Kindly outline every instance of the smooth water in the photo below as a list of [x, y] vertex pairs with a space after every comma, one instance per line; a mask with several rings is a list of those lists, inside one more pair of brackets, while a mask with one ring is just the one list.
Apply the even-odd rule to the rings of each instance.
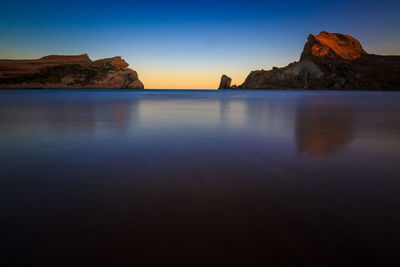
[[2, 265], [18, 265], [85, 266], [89, 265], [216, 266], [293, 266], [303, 264], [310, 266], [354, 266], [359, 265], [392, 266], [400, 262], [400, 92], [294, 91], [100, 91], [26, 90], [20, 91], [0, 91], [0, 189]]

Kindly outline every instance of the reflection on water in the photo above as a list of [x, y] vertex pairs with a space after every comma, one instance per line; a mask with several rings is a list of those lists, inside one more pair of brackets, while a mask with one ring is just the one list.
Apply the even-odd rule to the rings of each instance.
[[310, 156], [320, 156], [325, 154], [336, 153], [343, 151], [353, 138], [353, 123], [354, 111], [350, 102], [344, 98], [313, 96], [307, 98], [300, 105], [296, 113], [296, 136], [298, 148], [300, 152]]
[[5, 244], [3, 261], [12, 265], [57, 265], [220, 266], [292, 266], [395, 265], [399, 262], [397, 243], [392, 241], [400, 239], [399, 222], [400, 164], [400, 94], [372, 92], [258, 91], [42, 91], [0, 91], [0, 207], [2, 214], [0, 233]]

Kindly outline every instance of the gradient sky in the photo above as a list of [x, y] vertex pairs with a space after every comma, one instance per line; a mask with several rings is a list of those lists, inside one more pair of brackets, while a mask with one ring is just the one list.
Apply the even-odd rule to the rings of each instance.
[[37, 58], [51, 54], [77, 54], [88, 53], [92, 60], [119, 55], [123, 57], [138, 73], [146, 88], [203, 89], [214, 89], [218, 87], [220, 76], [225, 73], [233, 78], [233, 83], [241, 84], [252, 69], [269, 69], [273, 66], [284, 66], [291, 62], [298, 60], [309, 33], [317, 34], [323, 30], [350, 34], [359, 39], [368, 53], [400, 55], [400, 0], [384, 1], [264, 1], [211, 1], [207, 0], [199, 1], [95, 1], [39, 1], [3, 0], [0, 9], [0, 58], [20, 59], [25, 58]]

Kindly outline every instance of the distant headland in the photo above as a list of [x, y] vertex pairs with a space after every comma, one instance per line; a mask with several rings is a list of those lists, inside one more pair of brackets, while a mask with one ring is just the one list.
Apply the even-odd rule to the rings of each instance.
[[[281, 68], [274, 67], [270, 70], [256, 70], [250, 72], [243, 84], [239, 85], [231, 85], [232, 79], [226, 75], [222, 75], [219, 89], [326, 89], [349, 90], [400, 90], [400, 56], [387, 56], [368, 54], [357, 39], [349, 35], [340, 33], [331, 33], [323, 31], [317, 35], [310, 34], [299, 60]], [[119, 56], [92, 61], [86, 53], [81, 55], [52, 55], [43, 57], [39, 59], [21, 60], [12, 60], [8, 59], [0, 60], [0, 89], [44, 89], [48, 88], [61, 89], [144, 89], [143, 83], [139, 80], [137, 72], [129, 68], [127, 62]]]
[[310, 34], [304, 48], [299, 61], [292, 63], [285, 67], [279, 68], [275, 67], [270, 71], [260, 70], [252, 71], [248, 76], [243, 84], [238, 86], [231, 84], [231, 80], [227, 75], [222, 75], [219, 89], [334, 89], [357, 90], [400, 90], [400, 56], [384, 56], [369, 54], [363, 49], [359, 41], [350, 35], [338, 33], [331, 33], [324, 31], [317, 35]]
[[119, 56], [92, 61], [87, 54], [69, 56], [59, 55], [53, 55], [47, 56], [34, 60], [0, 60], [0, 89], [40, 89], [49, 88], [82, 89], [144, 89], [144, 86], [138, 77], [137, 72], [129, 68], [127, 62]]

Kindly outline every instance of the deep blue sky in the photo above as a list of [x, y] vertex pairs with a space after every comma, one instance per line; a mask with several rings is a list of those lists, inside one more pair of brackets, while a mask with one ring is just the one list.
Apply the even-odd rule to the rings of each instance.
[[120, 55], [136, 70], [147, 88], [214, 88], [218, 86], [220, 75], [225, 73], [231, 76], [236, 83], [241, 83], [251, 70], [285, 65], [298, 59], [309, 33], [317, 34], [323, 30], [350, 34], [359, 39], [368, 52], [382, 54], [400, 54], [400, 0], [381, 1], [231, 1], [102, 1], [37, 1], [3, 0], [0, 9], [0, 58], [36, 58], [50, 54], [75, 54], [88, 53], [92, 59], [96, 59]]

